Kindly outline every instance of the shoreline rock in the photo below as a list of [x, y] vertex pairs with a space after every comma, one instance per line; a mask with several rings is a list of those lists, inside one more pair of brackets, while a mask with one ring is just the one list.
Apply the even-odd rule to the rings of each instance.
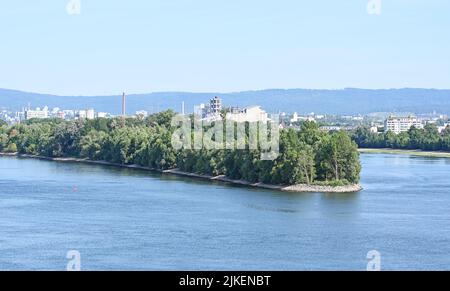
[[309, 192], [330, 193], [354, 193], [363, 190], [362, 186], [358, 184], [357, 185], [335, 186], [336, 187], [331, 186], [309, 185], [304, 184], [306, 185], [296, 185], [290, 186], [283, 188], [283, 191], [292, 192]]
[[360, 185], [336, 186], [337, 187], [330, 186], [310, 185], [304, 184], [285, 186], [260, 183], [254, 183], [242, 180], [237, 180], [231, 179], [223, 175], [217, 176], [212, 176], [186, 172], [177, 169], [165, 170], [164, 171], [152, 168], [135, 165], [127, 165], [119, 164], [103, 161], [95, 161], [87, 159], [67, 158], [55, 158], [25, 154], [9, 153], [0, 153], [0, 157], [3, 156], [25, 158], [45, 160], [49, 161], [64, 162], [80, 163], [100, 165], [107, 166], [111, 166], [130, 169], [135, 169], [161, 173], [162, 174], [168, 174], [200, 179], [213, 181], [217, 181], [242, 186], [286, 192], [305, 193], [352, 193], [361, 191], [363, 189]]

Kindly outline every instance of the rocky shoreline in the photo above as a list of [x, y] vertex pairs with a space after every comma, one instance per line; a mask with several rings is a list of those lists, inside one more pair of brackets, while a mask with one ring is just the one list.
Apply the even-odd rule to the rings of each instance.
[[349, 193], [358, 192], [364, 189], [359, 185], [337, 186], [336, 187], [330, 186], [311, 185], [303, 184], [287, 186], [275, 185], [260, 183], [253, 183], [242, 180], [233, 180], [223, 175], [219, 176], [215, 176], [203, 175], [181, 171], [177, 169], [166, 170], [164, 171], [137, 165], [126, 165], [113, 163], [102, 161], [95, 161], [87, 159], [67, 158], [52, 158], [48, 157], [24, 154], [8, 153], [0, 153], [0, 157], [3, 156], [38, 159], [51, 161], [64, 162], [81, 163], [92, 164], [142, 170], [162, 173], [165, 174], [175, 175], [200, 179], [228, 183], [235, 185], [265, 189], [275, 190], [279, 191], [290, 192], [327, 193]]
[[357, 185], [335, 186], [331, 186], [311, 185], [302, 184], [298, 185], [295, 185], [286, 187], [282, 189], [283, 191], [294, 192], [309, 192], [330, 193], [351, 193], [358, 192], [362, 190], [363, 190], [362, 186], [358, 184]]

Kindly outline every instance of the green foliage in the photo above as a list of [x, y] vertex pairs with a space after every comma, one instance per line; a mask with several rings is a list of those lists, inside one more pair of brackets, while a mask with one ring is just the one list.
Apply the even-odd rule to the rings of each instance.
[[16, 153], [17, 151], [17, 147], [15, 143], [10, 143], [6, 149], [6, 152], [9, 153]]
[[7, 148], [9, 143], [9, 139], [8, 135], [0, 130], [0, 152], [4, 151]]
[[110, 128], [110, 125], [112, 121], [111, 119], [103, 118], [97, 118], [95, 119], [89, 120], [85, 120], [83, 131], [84, 135], [85, 134], [93, 130], [98, 131], [105, 132], [109, 132]]
[[172, 119], [176, 114], [173, 110], [168, 110], [163, 112], [151, 115], [145, 120], [146, 124], [150, 126], [159, 126], [167, 128], [170, 128], [171, 121]]
[[[0, 151], [14, 152], [51, 157], [73, 157], [104, 161], [120, 164], [133, 164], [161, 170], [178, 168], [183, 171], [214, 176], [223, 175], [233, 179], [249, 181], [255, 183], [266, 183], [282, 185], [323, 183], [340, 185], [359, 182], [360, 164], [356, 145], [345, 132], [337, 132], [330, 134], [321, 132], [314, 122], [303, 122], [300, 132], [290, 129], [280, 131], [280, 154], [274, 161], [261, 161], [261, 149], [249, 150], [184, 150], [176, 151], [172, 148], [171, 141], [174, 130], [171, 126], [171, 120], [175, 113], [171, 110], [150, 116], [144, 120], [129, 118], [100, 119], [69, 122], [58, 120], [35, 120], [8, 128], [0, 126]], [[247, 132], [246, 141], [249, 137]]]
[[103, 158], [103, 151], [106, 140], [108, 136], [104, 131], [99, 131], [92, 129], [89, 133], [82, 137], [80, 141], [81, 157], [85, 157], [94, 160], [99, 160]]
[[366, 127], [361, 127], [356, 130], [352, 137], [353, 140], [362, 148], [382, 148], [403, 149], [407, 149], [431, 151], [450, 151], [450, 127], [447, 127], [440, 135], [435, 124], [428, 124], [422, 129], [420, 129], [413, 127], [407, 132], [403, 132], [399, 134], [396, 134], [390, 131], [385, 133], [373, 133]]
[[357, 146], [343, 130], [339, 132], [335, 132], [323, 138], [319, 146], [317, 161], [318, 173], [318, 177], [322, 180], [328, 181], [331, 180], [346, 180], [352, 183], [356, 183], [359, 181], [360, 177], [361, 166], [359, 162], [359, 154], [357, 150]]

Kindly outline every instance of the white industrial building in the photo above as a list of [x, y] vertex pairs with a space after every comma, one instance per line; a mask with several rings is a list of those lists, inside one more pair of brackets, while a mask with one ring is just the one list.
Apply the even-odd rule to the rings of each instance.
[[235, 121], [236, 122], [266, 122], [270, 120], [267, 113], [259, 106], [252, 106], [243, 109], [237, 112], [231, 112], [227, 114], [227, 120]]
[[[230, 107], [226, 115], [226, 119], [231, 121], [238, 122], [265, 122], [270, 121], [269, 114], [259, 106], [252, 106], [241, 109], [237, 107]], [[222, 119], [221, 113], [223, 108], [222, 100], [218, 97], [214, 97], [214, 98], [210, 100], [209, 104], [201, 104], [194, 109], [194, 114], [203, 120], [208, 121], [217, 121]]]

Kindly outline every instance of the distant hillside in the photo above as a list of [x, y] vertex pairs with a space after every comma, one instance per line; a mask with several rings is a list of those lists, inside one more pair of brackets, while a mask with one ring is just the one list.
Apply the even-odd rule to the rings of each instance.
[[[288, 89], [289, 90], [273, 89], [274, 90], [252, 91], [225, 94], [217, 93], [199, 93], [167, 92], [132, 95], [127, 96], [127, 112], [132, 113], [138, 110], [145, 110], [152, 112], [170, 108], [179, 111], [184, 100], [187, 112], [192, 112], [194, 105], [205, 103], [213, 96], [220, 96], [226, 105], [243, 107], [253, 105], [260, 105], [269, 112], [276, 112], [280, 111], [305, 113], [312, 112], [331, 114], [349, 114], [377, 112], [407, 112], [426, 113], [435, 111], [445, 113], [450, 113], [450, 90], [420, 89], [398, 89], [376, 90], [357, 89], [327, 90]], [[63, 109], [72, 109], [93, 108], [97, 111], [104, 111], [116, 114], [120, 113], [121, 96], [58, 96], [23, 92], [11, 90], [0, 89], [0, 108], [8, 108], [14, 110], [19, 110], [30, 102], [33, 107], [42, 107], [46, 104], [50, 107], [59, 107]]]

